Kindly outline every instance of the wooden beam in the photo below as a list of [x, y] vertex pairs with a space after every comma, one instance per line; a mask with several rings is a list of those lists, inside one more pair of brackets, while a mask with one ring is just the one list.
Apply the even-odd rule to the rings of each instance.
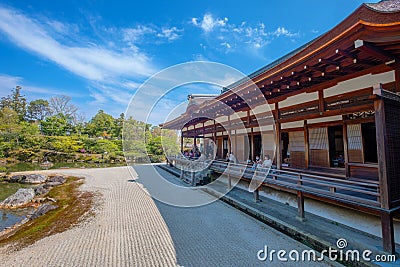
[[320, 113], [325, 112], [325, 103], [323, 90], [319, 90], [321, 91], [318, 91], [318, 100], [319, 102], [318, 101], [319, 111]]
[[350, 59], [356, 59], [356, 56], [353, 55], [345, 50], [338, 49], [337, 48], [336, 53], [344, 57], [346, 57]]
[[391, 61], [396, 58], [385, 51], [363, 40], [362, 40], [359, 39], [354, 42], [355, 48], [368, 54], [376, 58], [381, 60], [386, 63], [387, 62]]

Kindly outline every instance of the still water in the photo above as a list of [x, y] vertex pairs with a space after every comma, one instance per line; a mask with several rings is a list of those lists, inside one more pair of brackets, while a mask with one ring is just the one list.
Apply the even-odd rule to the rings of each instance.
[[20, 209], [16, 209], [10, 210], [0, 209], [0, 232], [6, 228], [6, 227], [10, 227], [26, 218], [27, 214], [28, 214], [33, 211], [33, 208], [22, 208]]

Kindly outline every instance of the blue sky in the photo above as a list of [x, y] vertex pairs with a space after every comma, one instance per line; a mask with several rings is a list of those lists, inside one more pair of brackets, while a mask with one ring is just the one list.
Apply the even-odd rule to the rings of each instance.
[[[50, 1], [15, 1], [3, 0], [0, 7], [0, 96], [5, 96], [17, 85], [21, 85], [28, 99], [43, 98], [47, 99], [56, 95], [69, 95], [88, 120], [101, 108], [115, 117], [125, 111], [130, 99], [141, 84], [152, 75], [165, 68], [180, 63], [197, 60], [206, 60], [218, 62], [234, 67], [244, 73], [249, 74], [334, 27], [365, 1], [351, 0], [319, 1], [173, 1], [98, 1], [94, 0]], [[207, 89], [197, 89], [194, 85], [175, 97], [169, 97], [169, 105], [184, 101], [186, 93], [207, 92]], [[219, 90], [210, 87], [209, 92], [214, 93]], [[159, 123], [156, 118], [152, 123]]]

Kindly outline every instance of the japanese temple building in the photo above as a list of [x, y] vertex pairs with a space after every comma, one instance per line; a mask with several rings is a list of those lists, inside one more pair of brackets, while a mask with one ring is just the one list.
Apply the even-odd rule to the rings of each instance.
[[[285, 56], [249, 75], [261, 94], [249, 89], [247, 82], [239, 81], [228, 86], [220, 95], [210, 98], [191, 98], [186, 113], [162, 125], [163, 128], [180, 130], [184, 138], [202, 139], [205, 147], [211, 140], [217, 147], [215, 166], [218, 170], [218, 159], [224, 159], [228, 152], [233, 152], [239, 162], [238, 167], [259, 155], [272, 155], [276, 169], [276, 177], [263, 181], [263, 185], [298, 194], [300, 213], [304, 207], [303, 198], [306, 197], [379, 216], [382, 223], [383, 248], [392, 254], [395, 250], [393, 218], [400, 210], [400, 0], [362, 5], [334, 28]], [[285, 180], [284, 175], [291, 175], [300, 173], [309, 179], [310, 184]], [[234, 111], [235, 120], [230, 112], [216, 119], [204, 114], [223, 114], [227, 105]], [[273, 116], [273, 125], [258, 118], [265, 118], [264, 113]], [[245, 126], [245, 130], [234, 128], [238, 121]], [[249, 108], [249, 100], [256, 104], [257, 108]], [[248, 137], [249, 148], [244, 144]]]

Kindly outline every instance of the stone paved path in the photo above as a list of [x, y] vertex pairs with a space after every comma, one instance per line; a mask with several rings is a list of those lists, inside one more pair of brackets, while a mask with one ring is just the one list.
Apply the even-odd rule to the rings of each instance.
[[[294, 262], [261, 262], [257, 260], [256, 253], [266, 245], [271, 249], [301, 250], [308, 248], [225, 204], [217, 201], [205, 206], [193, 208], [178, 208], [155, 201], [142, 189], [140, 184], [133, 180], [127, 167], [99, 169], [60, 170], [57, 172], [87, 177], [82, 189], [96, 191], [102, 195], [96, 205], [97, 215], [86, 223], [65, 232], [45, 238], [20, 251], [9, 254], [0, 248], [0, 266], [293, 266]], [[142, 177], [155, 174], [149, 165], [136, 167], [134, 173], [139, 173]], [[326, 263], [306, 263], [296, 263], [296, 266], [330, 266]], [[165, 176], [171, 175], [165, 172]]]

